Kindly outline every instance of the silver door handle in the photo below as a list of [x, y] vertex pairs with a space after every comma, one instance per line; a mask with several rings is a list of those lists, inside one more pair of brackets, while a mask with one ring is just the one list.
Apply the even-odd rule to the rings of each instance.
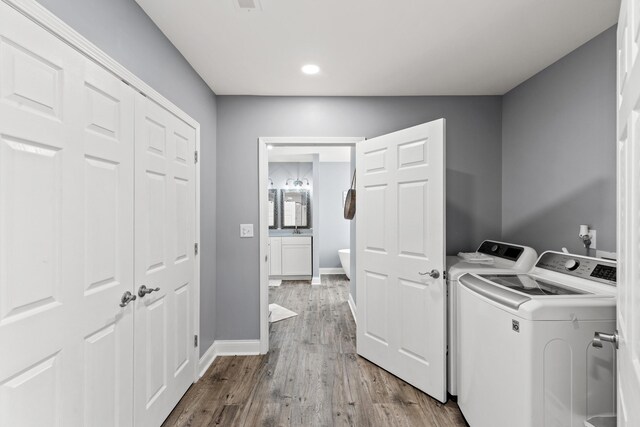
[[612, 343], [615, 349], [618, 349], [619, 345], [619, 339], [618, 332], [616, 331], [612, 334], [600, 332], [595, 332], [592, 342], [593, 347], [599, 348], [603, 348], [603, 342], [608, 342]]
[[426, 276], [424, 275], [428, 275], [433, 278], [436, 279], [440, 277], [440, 274], [438, 270], [434, 269], [433, 269], [429, 272], [419, 272], [419, 275]]
[[130, 291], [127, 291], [122, 295], [121, 300], [120, 307], [124, 307], [126, 306], [137, 298], [135, 294], [134, 296]]
[[143, 297], [148, 294], [159, 291], [160, 289], [159, 287], [153, 288], [148, 288], [144, 285], [141, 285], [138, 292], [138, 296], [142, 298]]

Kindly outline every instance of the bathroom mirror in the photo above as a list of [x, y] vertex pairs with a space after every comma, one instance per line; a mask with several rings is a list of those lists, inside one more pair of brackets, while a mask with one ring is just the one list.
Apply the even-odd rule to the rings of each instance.
[[311, 217], [310, 194], [309, 190], [303, 189], [282, 189], [281, 195], [282, 228], [311, 228]]
[[278, 223], [279, 221], [277, 197], [278, 193], [276, 189], [268, 189], [268, 225], [270, 229], [274, 229], [278, 228]]

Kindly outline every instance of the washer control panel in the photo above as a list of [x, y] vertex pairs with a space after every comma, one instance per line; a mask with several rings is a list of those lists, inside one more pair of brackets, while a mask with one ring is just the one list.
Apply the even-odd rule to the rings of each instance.
[[477, 252], [489, 255], [506, 259], [513, 261], [517, 261], [524, 251], [523, 247], [487, 240], [482, 243], [478, 249]]
[[551, 252], [544, 252], [535, 266], [537, 267], [582, 278], [596, 281], [610, 285], [616, 286], [616, 262], [602, 259], [594, 259], [571, 254], [566, 254]]

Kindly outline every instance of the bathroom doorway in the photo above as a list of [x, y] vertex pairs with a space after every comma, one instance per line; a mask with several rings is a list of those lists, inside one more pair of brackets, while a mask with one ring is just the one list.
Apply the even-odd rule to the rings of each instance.
[[[355, 145], [365, 138], [259, 138], [260, 228], [260, 342], [261, 354], [269, 350], [269, 321], [296, 323], [302, 328], [305, 307], [302, 302], [309, 299], [343, 299], [347, 301], [350, 309], [355, 319], [355, 303], [351, 289], [355, 287], [355, 281], [347, 279], [355, 260], [355, 220], [351, 221], [343, 218], [344, 203], [347, 190], [351, 187], [355, 164]], [[333, 288], [318, 291], [323, 286]]]

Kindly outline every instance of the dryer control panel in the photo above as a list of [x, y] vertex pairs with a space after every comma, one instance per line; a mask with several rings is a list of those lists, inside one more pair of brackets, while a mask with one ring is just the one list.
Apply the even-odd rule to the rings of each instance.
[[496, 257], [502, 258], [513, 261], [517, 261], [524, 251], [524, 248], [520, 246], [506, 244], [501, 242], [486, 240], [480, 246], [476, 252], [482, 253]]
[[553, 252], [544, 252], [541, 256], [536, 264], [537, 267], [556, 272], [591, 280], [610, 285], [616, 286], [616, 277], [617, 267], [616, 262], [607, 260], [584, 257], [578, 255]]

